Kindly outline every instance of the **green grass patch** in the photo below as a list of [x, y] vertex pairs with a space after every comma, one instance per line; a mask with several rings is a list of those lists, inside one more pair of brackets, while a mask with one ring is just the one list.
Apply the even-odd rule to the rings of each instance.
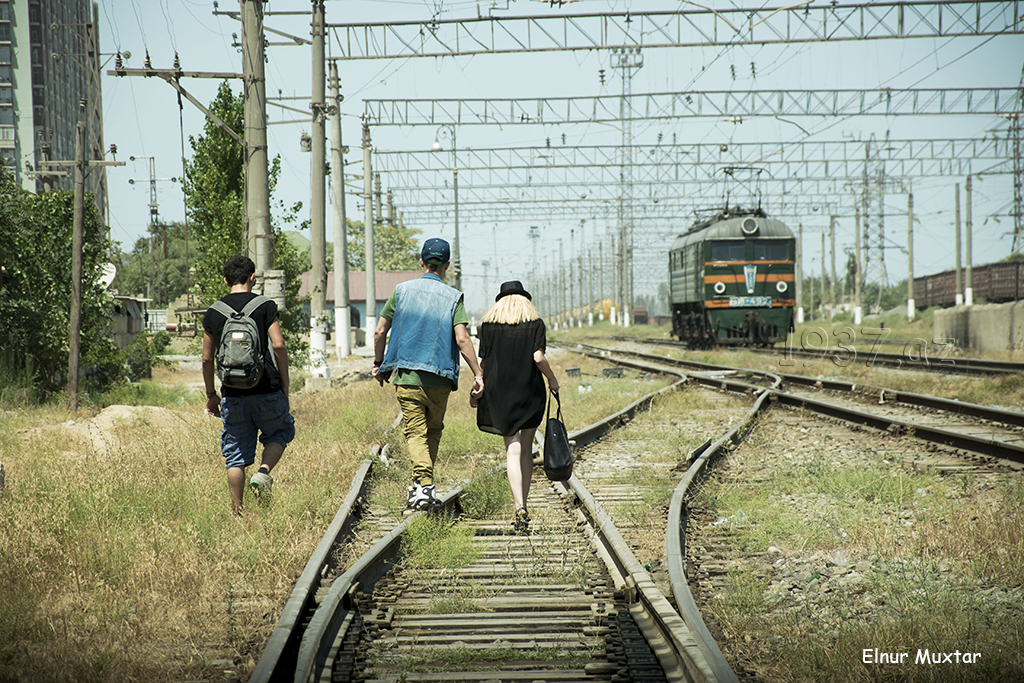
[[464, 513], [471, 518], [484, 519], [500, 517], [512, 513], [513, 500], [507, 474], [503, 470], [493, 475], [475, 479], [467, 485], [461, 498], [461, 503]]
[[473, 529], [455, 524], [453, 516], [443, 511], [412, 518], [402, 541], [402, 549], [408, 566], [413, 569], [456, 569], [467, 565], [476, 560], [480, 552], [478, 546], [473, 543], [474, 533]]

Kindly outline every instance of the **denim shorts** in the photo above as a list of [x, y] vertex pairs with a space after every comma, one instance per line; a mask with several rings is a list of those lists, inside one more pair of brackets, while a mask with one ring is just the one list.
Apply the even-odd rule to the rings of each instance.
[[286, 446], [295, 436], [294, 420], [290, 413], [289, 401], [282, 391], [270, 393], [238, 397], [222, 397], [220, 407], [223, 424], [221, 435], [221, 445], [227, 468], [248, 466], [254, 463], [258, 432], [260, 443], [265, 445], [272, 442]]

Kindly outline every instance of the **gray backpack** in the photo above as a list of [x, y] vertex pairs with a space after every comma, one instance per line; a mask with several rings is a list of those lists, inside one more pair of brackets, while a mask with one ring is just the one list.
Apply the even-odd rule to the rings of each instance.
[[266, 368], [258, 327], [251, 315], [260, 305], [272, 299], [259, 295], [252, 299], [239, 313], [219, 299], [210, 307], [226, 317], [216, 358], [217, 373], [222, 385], [237, 389], [250, 389], [256, 386], [264, 376]]

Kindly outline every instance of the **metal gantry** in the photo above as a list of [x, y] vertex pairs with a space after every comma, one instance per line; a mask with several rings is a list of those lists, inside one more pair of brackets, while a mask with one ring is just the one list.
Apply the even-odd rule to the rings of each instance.
[[405, 58], [563, 51], [590, 51], [623, 47], [658, 48], [822, 42], [1005, 35], [1022, 33], [1021, 3], [990, 0], [967, 2], [941, 0], [932, 2], [831, 3], [821, 7], [810, 7], [808, 2], [785, 6], [713, 9], [693, 3], [681, 3], [679, 10], [561, 15], [503, 16], [495, 9], [485, 17], [449, 20], [435, 18], [414, 21], [329, 24], [332, 49], [340, 60]]
[[709, 117], [736, 122], [755, 116], [788, 117], [807, 116], [824, 117], [874, 116], [965, 115], [1008, 116], [1020, 110], [1020, 88], [991, 87], [987, 88], [946, 88], [781, 90], [664, 92], [570, 97], [444, 99], [364, 99], [364, 115], [375, 125], [485, 125], [615, 123], [625, 120], [646, 121]]

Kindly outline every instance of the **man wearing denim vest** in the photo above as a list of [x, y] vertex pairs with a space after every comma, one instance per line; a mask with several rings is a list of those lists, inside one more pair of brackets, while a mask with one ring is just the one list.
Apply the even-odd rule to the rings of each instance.
[[450, 265], [450, 248], [448, 242], [432, 237], [423, 244], [420, 262], [425, 272], [419, 279], [399, 284], [385, 305], [375, 330], [373, 375], [383, 387], [385, 381], [393, 381], [404, 420], [404, 430], [413, 467], [413, 483], [408, 489], [406, 510], [428, 510], [439, 505], [433, 480], [433, 467], [437, 456], [449, 394], [458, 387], [460, 353], [474, 373], [471, 395], [478, 398], [483, 394], [483, 375], [467, 328], [468, 320], [461, 292], [444, 284], [443, 280]]

